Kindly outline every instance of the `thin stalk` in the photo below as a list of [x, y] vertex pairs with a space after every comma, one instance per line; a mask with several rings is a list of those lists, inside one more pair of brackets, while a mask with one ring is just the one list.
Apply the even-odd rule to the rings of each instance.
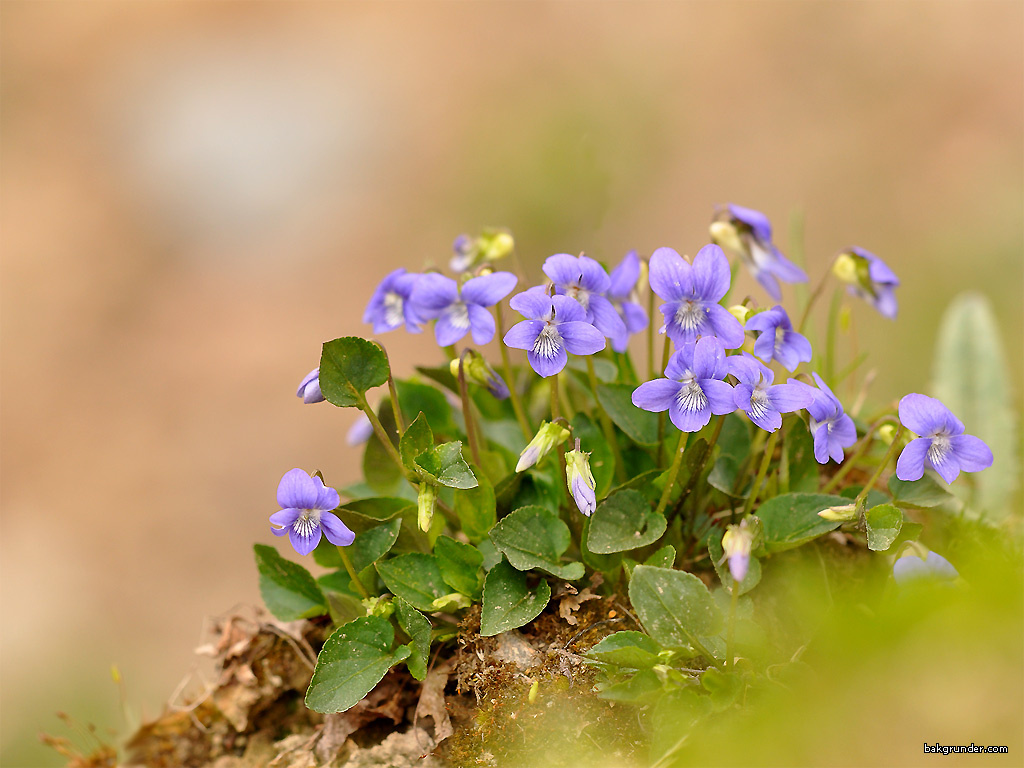
[[828, 282], [830, 271], [826, 271], [810, 296], [799, 321], [797, 328], [798, 333], [803, 334], [810, 315], [811, 310], [818, 299], [823, 292]]
[[371, 595], [361, 581], [352, 564], [345, 547], [341, 546], [337, 546], [337, 548], [346, 570], [356, 588], [365, 599], [370, 599]]
[[[658, 421], [658, 464], [664, 463], [664, 441], [666, 425], [667, 413], [663, 411], [659, 414]], [[668, 361], [670, 354], [671, 342], [670, 338], [666, 335], [663, 346], [662, 363], [662, 373], [667, 367]]]
[[[707, 463], [721, 433], [726, 416], [722, 415], [717, 417], [717, 421], [707, 446], [701, 457], [699, 464], [695, 467], [694, 471], [688, 479], [687, 483], [683, 490], [677, 507], [682, 505], [693, 490], [705, 468]], [[690, 522], [692, 523], [696, 516], [690, 516]], [[693, 526], [687, 525], [688, 530]]]
[[730, 279], [729, 288], [720, 302], [723, 306], [728, 306], [728, 300], [736, 283], [736, 279], [739, 271], [741, 260], [736, 258], [730, 265]]
[[731, 591], [729, 615], [726, 643], [726, 647], [725, 670], [728, 671], [732, 665], [733, 660], [732, 649], [734, 641], [735, 621], [738, 602], [739, 590], [739, 584], [734, 581]]
[[656, 514], [662, 514], [667, 505], [680, 467], [683, 454], [685, 451], [690, 432], [680, 432], [680, 436], [666, 482], [656, 510]]
[[387, 363], [388, 371], [388, 377], [387, 381], [389, 390], [392, 410], [396, 425], [399, 435], [403, 435], [406, 429], [400, 407], [396, 386], [392, 373], [387, 351], [380, 343], [375, 342], [384, 354]]
[[648, 322], [646, 337], [646, 342], [648, 369], [648, 381], [656, 378], [654, 351], [654, 330], [655, 326], [654, 317], [654, 301], [655, 295], [653, 290], [649, 290], [647, 306]]
[[[566, 498], [568, 505], [569, 514], [571, 515], [572, 503], [569, 490], [565, 457], [561, 447], [557, 447], [556, 450], [562, 483], [562, 488]], [[551, 417], [552, 423], [560, 418], [559, 405], [558, 374], [551, 376], [550, 395], [550, 401]]]
[[880, 477], [882, 473], [891, 461], [899, 447], [903, 431], [903, 426], [901, 425], [885, 456], [874, 474], [855, 499], [855, 509], [860, 509], [868, 494]]
[[860, 445], [854, 454], [845, 460], [837, 472], [822, 489], [821, 493], [827, 493], [834, 489], [846, 476], [863, 456], [867, 453], [871, 446], [875, 434], [880, 427], [887, 422], [898, 421], [894, 415], [887, 415], [874, 422], [862, 438]]
[[528, 418], [520, 400], [515, 383], [508, 350], [503, 341], [505, 333], [501, 305], [497, 304], [495, 308], [496, 323], [500, 349], [502, 357], [504, 374], [509, 388], [511, 402], [518, 422], [525, 438], [529, 441], [534, 435]]
[[743, 512], [743, 517], [751, 513], [764, 480], [779, 437], [780, 430], [773, 431], [767, 441], [761, 463], [753, 486], [745, 504]]
[[364, 395], [359, 394], [359, 399], [358, 406], [370, 421], [376, 435], [389, 455], [406, 478], [415, 486], [415, 484], [409, 477], [407, 469], [403, 463], [400, 455], [374, 411], [369, 405]]
[[480, 451], [478, 430], [468, 393], [468, 387], [465, 376], [464, 365], [466, 351], [465, 349], [459, 359], [458, 380], [462, 409], [467, 435], [474, 464], [480, 467]]
[[617, 480], [620, 484], [626, 481], [626, 469], [613, 425], [609, 417], [598, 401], [597, 397], [598, 383], [592, 358], [588, 354], [586, 358], [587, 370], [591, 388], [593, 394], [598, 415], [606, 440], [612, 451], [615, 463], [615, 475]]

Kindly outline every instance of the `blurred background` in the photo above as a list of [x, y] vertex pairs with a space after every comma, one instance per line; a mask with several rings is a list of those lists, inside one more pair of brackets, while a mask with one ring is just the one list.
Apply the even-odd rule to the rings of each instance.
[[[447, 264], [453, 236], [492, 224], [510, 227], [531, 280], [550, 253], [583, 251], [607, 262], [665, 245], [692, 255], [705, 243], [714, 204], [731, 201], [764, 211], [775, 221], [778, 245], [791, 254], [790, 222], [803, 219], [806, 266], [814, 285], [840, 247], [856, 244], [878, 253], [901, 277], [899, 321], [889, 322], [858, 301], [851, 304], [858, 342], [878, 372], [868, 402], [880, 406], [909, 391], [927, 391], [939, 316], [955, 294], [971, 287], [993, 300], [1014, 380], [1020, 382], [1024, 275], [1024, 6], [1018, 2], [420, 3], [4, 2], [0, 5], [2, 72], [2, 304], [2, 536], [2, 766], [58, 765], [60, 757], [37, 744], [38, 731], [62, 732], [57, 710], [122, 733], [127, 729], [110, 664], [122, 670], [131, 717], [154, 716], [194, 664], [205, 617], [259, 599], [251, 543], [274, 543], [268, 524], [280, 475], [292, 467], [319, 468], [334, 486], [357, 479], [359, 454], [344, 444], [355, 411], [303, 405], [293, 394], [327, 338], [371, 332], [360, 320], [374, 286], [392, 268]], [[441, 359], [431, 340], [398, 332], [384, 339], [398, 371]], [[745, 273], [739, 290], [767, 299]]]

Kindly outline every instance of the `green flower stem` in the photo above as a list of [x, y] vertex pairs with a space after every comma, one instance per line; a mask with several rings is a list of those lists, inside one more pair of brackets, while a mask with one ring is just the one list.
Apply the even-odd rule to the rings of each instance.
[[359, 394], [358, 406], [370, 421], [376, 435], [388, 454], [406, 479], [413, 487], [418, 489], [418, 485], [410, 475], [408, 470], [404, 464], [398, 451], [375, 413], [368, 403], [364, 395]]
[[860, 445], [854, 454], [845, 460], [839, 469], [822, 489], [821, 493], [829, 493], [839, 484], [869, 450], [873, 441], [875, 433], [883, 424], [895, 421], [898, 425], [898, 419], [893, 415], [886, 415], [874, 422], [863, 437]]
[[[682, 504], [692, 492], [704, 470], [723, 428], [725, 418], [724, 414], [716, 417], [717, 421], [709, 441], [702, 455], [699, 463], [689, 478], [681, 494], [678, 506]], [[693, 521], [694, 515], [689, 520]]]
[[442, 348], [446, 356], [449, 361], [453, 360], [457, 358], [457, 354], [455, 348], [455, 344]]
[[369, 599], [371, 595], [359, 578], [352, 564], [345, 547], [341, 546], [337, 546], [337, 548], [348, 575], [359, 592], [364, 598]]
[[654, 350], [654, 336], [655, 332], [654, 311], [654, 303], [655, 295], [653, 290], [649, 290], [648, 295], [647, 309], [648, 315], [648, 323], [646, 337], [646, 341], [648, 368], [648, 381], [656, 378]]
[[898, 450], [904, 427], [901, 425], [888, 450], [885, 456], [870, 480], [866, 483], [861, 491], [855, 499], [855, 509], [860, 509], [864, 502], [868, 494], [880, 477], [882, 473], [890, 463]]
[[[550, 377], [550, 400], [551, 418], [552, 422], [556, 421], [560, 419], [559, 403], [558, 373]], [[560, 471], [562, 490], [568, 504], [568, 508], [571, 515], [572, 503], [569, 492], [566, 466], [564, 454], [560, 447], [556, 447], [555, 451], [557, 454]]]
[[533, 436], [534, 432], [519, 397], [515, 383], [508, 350], [503, 341], [505, 331], [501, 307], [499, 303], [495, 308], [497, 335], [503, 363], [503, 368], [507, 384], [509, 388], [510, 397], [517, 420], [525, 438], [529, 441]]
[[810, 315], [811, 310], [818, 299], [823, 292], [828, 282], [831, 271], [826, 271], [822, 278], [816, 286], [813, 292], [810, 296], [796, 328], [798, 333], [803, 334]]
[[481, 463], [478, 430], [468, 392], [468, 387], [465, 376], [464, 361], [467, 350], [464, 350], [459, 358], [458, 379], [462, 409], [470, 450], [474, 463], [479, 467]]
[[598, 415], [606, 440], [612, 451], [615, 463], [615, 477], [620, 484], [626, 481], [626, 470], [620, 447], [611, 421], [605, 410], [601, 407], [597, 397], [598, 385], [596, 374], [592, 358], [588, 355], [586, 359], [588, 376]]
[[656, 514], [662, 514], [667, 505], [680, 467], [683, 454], [685, 452], [690, 432], [680, 432], [680, 436], [666, 482], [656, 510]]
[[[719, 303], [724, 306], [728, 306], [728, 300], [736, 283], [736, 279], [740, 268], [741, 260], [736, 258], [730, 265], [730, 281], [728, 290]], [[652, 316], [652, 323], [653, 321], [653, 314]]]
[[726, 641], [725, 666], [725, 670], [728, 671], [732, 665], [733, 661], [732, 651], [734, 640], [735, 623], [739, 592], [739, 585], [734, 579], [731, 591], [729, 616]]
[[779, 438], [780, 430], [773, 431], [767, 441], [761, 463], [758, 472], [743, 510], [743, 517], [751, 513], [764, 481], [773, 454]]
[[[659, 413], [658, 422], [658, 464], [664, 463], [664, 441], [667, 416], [667, 412], [664, 411]], [[671, 349], [671, 341], [667, 334], [666, 335], [663, 346], [662, 363], [661, 371], [664, 372], [667, 367]], [[656, 377], [653, 373], [652, 379]]]
[[404, 434], [406, 428], [404, 422], [400, 407], [397, 391], [388, 356], [387, 350], [378, 342], [374, 342], [381, 350], [384, 354], [388, 370], [388, 377], [387, 381], [389, 390], [392, 410], [396, 425], [399, 435]]
[[827, 325], [825, 357], [824, 362], [824, 378], [827, 384], [834, 385], [836, 336], [838, 331], [838, 318], [841, 305], [842, 293], [841, 287], [837, 287], [834, 292], [830, 306]]

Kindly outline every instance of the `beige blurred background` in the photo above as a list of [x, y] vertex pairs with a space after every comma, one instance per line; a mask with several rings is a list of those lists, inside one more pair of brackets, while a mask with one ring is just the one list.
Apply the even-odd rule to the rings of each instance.
[[[131, 712], [153, 716], [193, 663], [204, 617], [259, 598], [251, 543], [273, 541], [268, 524], [279, 476], [292, 467], [320, 468], [334, 485], [357, 479], [357, 454], [343, 444], [353, 412], [299, 403], [293, 392], [328, 338], [369, 332], [360, 315], [375, 284], [389, 269], [446, 263], [453, 236], [488, 225], [508, 225], [534, 278], [545, 255], [565, 250], [617, 261], [626, 250], [670, 245], [691, 254], [704, 244], [713, 204], [732, 201], [768, 212], [786, 249], [789, 215], [805, 216], [808, 271], [816, 281], [838, 248], [856, 243], [880, 254], [904, 280], [896, 324], [853, 304], [858, 340], [880, 372], [870, 396], [875, 404], [927, 387], [938, 317], [954, 294], [978, 288], [994, 300], [1016, 382], [1022, 375], [1024, 7], [1020, 2], [416, 3], [4, 2], [2, 13], [2, 489], [2, 766], [60, 764], [35, 738], [39, 730], [61, 731], [56, 710], [124, 732], [111, 664], [123, 671]], [[432, 343], [400, 332], [385, 338], [398, 370], [438, 358]], [[765, 298], [744, 274], [742, 288]]]

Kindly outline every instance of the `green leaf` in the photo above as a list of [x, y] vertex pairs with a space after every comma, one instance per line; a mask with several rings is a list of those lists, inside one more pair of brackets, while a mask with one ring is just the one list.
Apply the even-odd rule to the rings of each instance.
[[589, 547], [589, 535], [592, 519], [584, 517], [581, 539], [581, 558], [586, 566], [596, 571], [609, 574], [617, 569], [623, 563], [623, 557], [621, 553], [617, 553], [610, 555], [603, 555], [595, 554]]
[[743, 498], [743, 486], [737, 482], [741, 470], [750, 452], [751, 444], [749, 424], [735, 414], [729, 414], [725, 419], [721, 433], [717, 442], [720, 452], [708, 479], [710, 485], [725, 494], [739, 498]]
[[269, 611], [279, 620], [289, 621], [327, 614], [327, 601], [312, 575], [303, 566], [282, 558], [275, 548], [267, 545], [255, 544], [254, 549], [256, 562], [259, 573], [259, 584], [261, 595]]
[[571, 581], [581, 578], [584, 572], [583, 564], [578, 562], [561, 565], [558, 560], [572, 542], [567, 524], [540, 506], [525, 506], [503, 518], [491, 529], [489, 536], [494, 545], [504, 554], [512, 566], [521, 571], [538, 568], [558, 577]]
[[664, 646], [684, 646], [698, 643], [700, 638], [718, 632], [721, 622], [721, 617], [706, 587], [700, 579], [687, 572], [644, 565], [639, 565], [634, 570], [628, 589], [630, 601], [644, 627], [654, 640]]
[[550, 600], [551, 591], [548, 582], [542, 578], [532, 589], [528, 584], [527, 576], [503, 560], [487, 572], [483, 589], [480, 634], [487, 637], [525, 625], [539, 615]]
[[661, 490], [655, 486], [655, 481], [666, 473], [664, 470], [656, 469], [652, 469], [630, 479], [613, 489], [612, 493], [631, 489], [640, 491], [649, 501], [657, 502], [660, 497]]
[[786, 431], [784, 439], [785, 449], [789, 465], [789, 492], [803, 492], [812, 493], [816, 492], [819, 486], [819, 466], [814, 456], [813, 436], [802, 422], [798, 422], [791, 428]]
[[675, 562], [676, 554], [675, 546], [668, 545], [657, 550], [648, 557], [643, 564], [666, 568], [671, 568]]
[[343, 625], [328, 638], [319, 655], [305, 699], [306, 707], [321, 713], [334, 713], [346, 711], [366, 696], [383, 677], [392, 666], [410, 655], [410, 649], [406, 646], [399, 647], [393, 653], [390, 649], [394, 638], [394, 630], [389, 620], [376, 616], [366, 616]]
[[978, 293], [963, 293], [954, 299], [945, 313], [939, 331], [933, 374], [933, 392], [966, 426], [966, 432], [985, 440], [995, 459], [990, 468], [972, 478], [976, 485], [978, 506], [998, 520], [1012, 513], [1011, 497], [1018, 484], [1021, 465], [1018, 456], [1017, 422], [1009, 374], [997, 320], [988, 299]]
[[483, 563], [483, 554], [474, 546], [460, 542], [442, 534], [435, 542], [434, 553], [444, 580], [452, 589], [470, 597], [479, 598], [481, 585], [480, 571]]
[[455, 428], [451, 413], [451, 408], [448, 404], [442, 392], [432, 386], [409, 380], [398, 380], [395, 384], [402, 413], [407, 422], [411, 421], [422, 412], [433, 432], [448, 435], [454, 434]]
[[590, 459], [590, 466], [595, 479], [597, 499], [606, 495], [612, 484], [614, 476], [614, 457], [601, 429], [583, 413], [578, 413], [572, 421], [572, 431], [573, 437], [580, 438], [582, 450], [591, 454]]
[[398, 537], [402, 520], [397, 517], [382, 525], [377, 526], [357, 535], [355, 541], [347, 549], [352, 565], [357, 572], [361, 571], [374, 563], [391, 549]]
[[890, 504], [884, 504], [874, 507], [866, 512], [865, 517], [867, 532], [867, 541], [869, 549], [873, 551], [884, 551], [888, 549], [899, 534], [903, 524], [903, 514], [898, 508]]
[[[724, 559], [724, 551], [722, 545], [722, 537], [716, 528], [708, 537], [708, 547], [710, 558], [722, 584], [731, 591], [735, 583], [727, 563]], [[757, 586], [761, 579], [761, 567], [759, 559], [751, 555], [746, 576], [740, 584], [738, 594], [743, 595]]]
[[770, 554], [793, 548], [835, 529], [841, 524], [818, 516], [818, 512], [830, 507], [848, 504], [849, 500], [843, 497], [820, 494], [793, 493], [774, 497], [761, 504], [755, 515], [762, 521], [766, 549]]
[[414, 678], [421, 681], [425, 679], [427, 670], [431, 638], [431, 624], [427, 618], [399, 596], [394, 599], [397, 619], [400, 627], [410, 638], [412, 642], [408, 646], [411, 652], [406, 662], [410, 672]]
[[390, 373], [386, 354], [374, 343], [358, 337], [344, 337], [327, 342], [323, 346], [319, 372], [320, 389], [325, 399], [335, 405], [345, 407], [357, 406], [367, 390], [385, 384]]
[[597, 686], [599, 698], [612, 701], [636, 701], [662, 690], [663, 686], [661, 681], [657, 674], [651, 669], [643, 669], [630, 677], [626, 680], [609, 684]]
[[416, 471], [415, 459], [423, 453], [433, 447], [433, 434], [424, 412], [420, 412], [408, 427], [400, 440], [400, 453], [404, 465], [411, 470]]
[[454, 501], [454, 509], [459, 519], [462, 530], [470, 540], [475, 543], [485, 539], [487, 534], [496, 522], [496, 500], [494, 488], [485, 475], [481, 474], [478, 477], [478, 487], [471, 489], [463, 490], [455, 494]]
[[395, 595], [403, 598], [416, 608], [428, 612], [432, 611], [432, 604], [434, 600], [449, 593], [435, 557], [425, 553], [408, 553], [378, 562], [376, 566], [377, 570], [388, 589]]
[[636, 387], [628, 384], [604, 384], [597, 387], [597, 400], [615, 424], [633, 441], [642, 445], [656, 445], [658, 441], [658, 415], [636, 407], [632, 402], [632, 394]]
[[[364, 449], [362, 463], [363, 475], [368, 485], [378, 494], [393, 495], [403, 483], [402, 473], [374, 431], [368, 440]], [[378, 406], [377, 415], [385, 432], [393, 440], [397, 440], [397, 433], [389, 399], [385, 398]]]
[[593, 552], [599, 554], [610, 554], [639, 548], [655, 542], [664, 534], [668, 522], [663, 515], [654, 511], [641, 493], [634, 490], [616, 491], [599, 505], [592, 516], [587, 546]]
[[378, 523], [400, 517], [411, 507], [415, 509], [416, 503], [407, 499], [394, 497], [371, 497], [347, 502], [334, 511], [341, 514], [347, 525], [358, 534]]
[[902, 505], [917, 507], [934, 507], [950, 501], [955, 498], [933, 478], [927, 474], [917, 481], [905, 481], [899, 480], [894, 473], [887, 482], [894, 501]]
[[449, 487], [461, 489], [473, 488], [478, 485], [478, 481], [463, 458], [461, 453], [462, 445], [461, 441], [453, 441], [435, 447], [425, 452], [416, 459], [415, 463], [418, 468], [436, 482]]
[[659, 663], [660, 646], [650, 637], [640, 632], [632, 631], [620, 631], [607, 636], [586, 652], [585, 656], [598, 661], [619, 666], [633, 668], [650, 668]]

